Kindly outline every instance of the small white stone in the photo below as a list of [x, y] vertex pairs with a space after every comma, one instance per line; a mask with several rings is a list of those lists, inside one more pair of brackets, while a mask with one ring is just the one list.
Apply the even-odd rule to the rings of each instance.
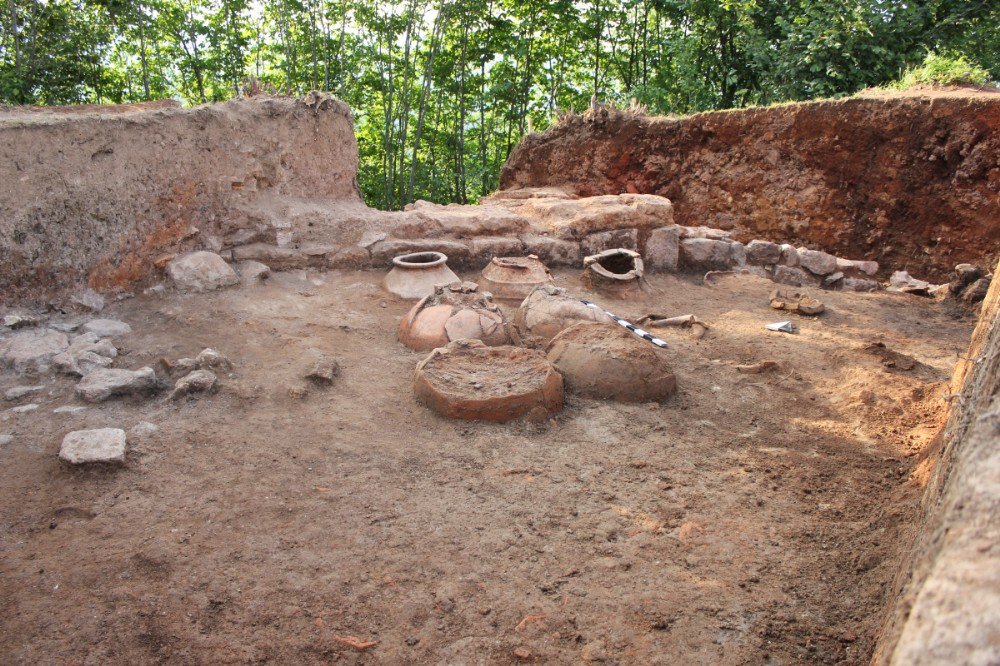
[[13, 441], [13, 436], [9, 434], [0, 434], [0, 446], [5, 446]]
[[17, 400], [23, 397], [40, 391], [46, 388], [42, 385], [36, 386], [24, 386], [14, 387], [6, 391], [4, 395], [6, 400], [11, 401]]
[[72, 464], [103, 463], [124, 463], [126, 444], [126, 435], [122, 429], [114, 428], [104, 428], [92, 430], [74, 431], [64, 437], [59, 454], [60, 458]]
[[59, 414], [67, 413], [74, 414], [79, 413], [87, 410], [87, 407], [83, 406], [73, 405], [66, 405], [54, 409], [52, 413]]
[[158, 432], [159, 428], [157, 425], [147, 421], [141, 421], [131, 429], [130, 434], [140, 438], [152, 435]]
[[26, 413], [38, 409], [39, 405], [35, 403], [30, 403], [25, 405], [24, 405], [13, 408], [11, 411], [18, 414]]

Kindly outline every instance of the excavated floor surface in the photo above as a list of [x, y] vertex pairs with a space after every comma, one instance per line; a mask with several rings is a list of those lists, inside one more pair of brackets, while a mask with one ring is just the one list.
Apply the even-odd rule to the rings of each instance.
[[[973, 315], [916, 296], [821, 292], [829, 311], [817, 319], [793, 317], [802, 330], [794, 335], [764, 331], [763, 325], [786, 317], [767, 306], [773, 283], [743, 275], [705, 287], [691, 278], [653, 275], [642, 301], [623, 302], [586, 293], [576, 272], [556, 272], [557, 283], [624, 316], [695, 314], [712, 327], [705, 339], [693, 340], [683, 330], [663, 329], [680, 389], [664, 406], [616, 404], [570, 396], [562, 414], [548, 426], [447, 421], [414, 401], [412, 370], [422, 356], [395, 341], [396, 323], [411, 305], [380, 291], [381, 272], [282, 273], [263, 286], [208, 294], [141, 297], [111, 306], [102, 316], [120, 317], [134, 327], [116, 367], [134, 368], [215, 347], [236, 365], [217, 395], [189, 401], [126, 399], [73, 414], [52, 414], [54, 407], [74, 403], [72, 381], [53, 379], [34, 413], [0, 412], [0, 432], [14, 435], [0, 450], [0, 648], [7, 663], [317, 663], [492, 663], [600, 660], [615, 663], [866, 663], [893, 577], [913, 527], [927, 464], [920, 461], [944, 414], [944, 384], [975, 323]], [[111, 426], [130, 430], [143, 420], [159, 426], [153, 434], [131, 433], [127, 466], [118, 470], [73, 470], [56, 459], [60, 440], [70, 430]], [[334, 385], [299, 395], [312, 348], [338, 357], [343, 372]], [[779, 372], [744, 375], [735, 366], [779, 360]], [[916, 360], [889, 368], [874, 341]], [[12, 374], [1, 374], [0, 389], [18, 384]]]

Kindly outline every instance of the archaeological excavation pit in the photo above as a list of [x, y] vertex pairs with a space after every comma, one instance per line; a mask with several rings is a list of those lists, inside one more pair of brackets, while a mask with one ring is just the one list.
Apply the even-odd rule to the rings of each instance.
[[[810, 226], [789, 224], [787, 183], [850, 187], [822, 170], [839, 168], [798, 127], [835, 134], [861, 159], [876, 142], [911, 171], [884, 177], [924, 183], [920, 198], [941, 179], [996, 202], [994, 171], [966, 168], [961, 179], [915, 158], [914, 127], [933, 141], [947, 127], [977, 161], [1000, 129], [1000, 104], [992, 99], [930, 102], [908, 98], [799, 105], [671, 120], [610, 115], [605, 126], [572, 118], [516, 148], [504, 170], [503, 189], [476, 206], [419, 205], [394, 213], [365, 208], [354, 185], [358, 160], [348, 110], [332, 99], [320, 109], [284, 97], [247, 100], [196, 109], [115, 110], [125, 125], [99, 113], [0, 114], [0, 180], [23, 184], [1, 190], [0, 489], [0, 651], [10, 663], [280, 662], [545, 663], [908, 664], [977, 644], [990, 657], [997, 558], [985, 544], [996, 524], [984, 479], [996, 472], [997, 286], [978, 303], [969, 290], [989, 273], [997, 254], [996, 209], [963, 209], [924, 228], [905, 227], [892, 209], [841, 217], [842, 233], [831, 233], [828, 211], [814, 211]], [[575, 326], [604, 327], [662, 361], [677, 385], [660, 398], [626, 403], [563, 386], [562, 402], [500, 422], [436, 411], [417, 390], [415, 370], [436, 352], [403, 345], [400, 326], [423, 297], [397, 296], [384, 283], [396, 256], [441, 252], [458, 281], [437, 290], [469, 297], [491, 258], [536, 255], [552, 276], [528, 301], [498, 300], [483, 309], [514, 330], [498, 347], [479, 347], [454, 323], [448, 345], [492, 350], [470, 367], [484, 387], [500, 377], [492, 353], [521, 355], [542, 367], [555, 341]], [[624, 292], [590, 287], [583, 258], [617, 248], [633, 249], [645, 266], [642, 289]], [[763, 131], [785, 148], [786, 161], [759, 160], [766, 197], [751, 210], [739, 195], [727, 210], [706, 210], [714, 187], [737, 193]], [[690, 315], [706, 325], [700, 338], [684, 327], [649, 327], [662, 350], [575, 301], [586, 299], [632, 323]], [[891, 184], [857, 180], [852, 197], [819, 194], [801, 206], [876, 200]], [[771, 307], [776, 288], [823, 301], [818, 315]], [[962, 235], [979, 225], [981, 243], [946, 245], [952, 221]], [[198, 272], [195, 251], [215, 254], [228, 266]], [[119, 158], [112, 170], [88, 168], [105, 147]], [[837, 118], [846, 118], [868, 139], [850, 145]], [[168, 149], [142, 139], [150, 130], [177, 139]], [[779, 318], [793, 321], [795, 334], [765, 329]], [[924, 232], [944, 240], [913, 254]], [[86, 462], [62, 442], [88, 442]], [[207, 151], [239, 138], [245, 151]], [[710, 135], [699, 152], [683, 142]], [[893, 106], [908, 123], [885, 121]], [[645, 151], [684, 159], [652, 161]]]

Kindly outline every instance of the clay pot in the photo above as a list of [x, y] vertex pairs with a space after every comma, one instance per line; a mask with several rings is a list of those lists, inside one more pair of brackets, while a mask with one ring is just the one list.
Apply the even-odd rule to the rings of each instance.
[[562, 374], [568, 390], [585, 396], [627, 402], [648, 402], [665, 400], [676, 390], [676, 378], [665, 358], [665, 353], [614, 324], [581, 323], [568, 328], [552, 339], [547, 351], [547, 358]]
[[474, 283], [466, 282], [435, 288], [434, 293], [418, 302], [400, 322], [398, 333], [399, 340], [409, 348], [420, 351], [430, 350], [460, 339], [476, 339], [490, 346], [520, 344], [520, 336], [489, 296], [476, 292], [478, 286]]
[[439, 252], [428, 251], [401, 255], [393, 258], [393, 267], [384, 279], [383, 285], [390, 292], [404, 299], [419, 299], [434, 293], [434, 286], [445, 285], [460, 281], [458, 277], [447, 265], [447, 256]]
[[450, 418], [504, 422], [525, 416], [531, 421], [543, 421], [563, 408], [563, 379], [541, 352], [510, 346], [488, 347], [475, 340], [462, 340], [434, 350], [416, 367], [414, 389], [418, 399], [442, 415]]
[[517, 300], [522, 300], [529, 295], [535, 287], [552, 282], [552, 277], [549, 271], [535, 254], [524, 257], [494, 257], [488, 265], [482, 271], [480, 283], [481, 288], [492, 293], [495, 298]]
[[614, 288], [633, 287], [637, 286], [644, 273], [644, 265], [639, 253], [625, 248], [614, 248], [584, 258], [584, 267], [583, 282], [591, 288], [610, 287]]
[[552, 285], [543, 285], [533, 290], [522, 303], [514, 317], [514, 323], [523, 336], [536, 338], [542, 343], [546, 343], [563, 330], [577, 323], [586, 322], [600, 323], [606, 321], [606, 315], [585, 305], [579, 300], [567, 295], [566, 290]]

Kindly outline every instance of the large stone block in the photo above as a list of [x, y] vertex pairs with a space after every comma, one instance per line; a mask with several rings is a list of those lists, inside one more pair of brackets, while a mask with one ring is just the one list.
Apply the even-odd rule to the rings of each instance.
[[540, 235], [522, 235], [521, 240], [527, 253], [537, 255], [546, 265], [578, 266], [582, 260], [581, 248], [579, 243]]
[[76, 393], [80, 398], [89, 402], [101, 402], [115, 396], [141, 394], [153, 392], [159, 387], [154, 370], [148, 366], [135, 371], [119, 369], [100, 369], [92, 371], [83, 377], [76, 387]]
[[746, 245], [747, 262], [754, 265], [774, 265], [780, 263], [782, 252], [782, 247], [776, 243], [760, 240], [752, 240]]
[[584, 255], [589, 256], [610, 249], [622, 248], [634, 250], [638, 248], [638, 229], [618, 229], [590, 234], [583, 238], [580, 245]]
[[644, 249], [643, 256], [645, 266], [653, 269], [673, 272], [678, 269], [680, 246], [680, 229], [677, 224], [653, 230], [649, 235]]
[[819, 276], [824, 276], [837, 271], [837, 257], [825, 252], [800, 247], [797, 251], [799, 258], [799, 262], [800, 266]]
[[179, 288], [186, 290], [198, 292], [208, 291], [239, 284], [239, 277], [231, 266], [219, 255], [209, 251], [198, 251], [180, 257], [169, 262], [166, 268], [168, 274]]
[[680, 241], [680, 257], [681, 265], [686, 268], [700, 270], [727, 270], [733, 265], [732, 242], [724, 240], [715, 240], [704, 238], [687, 238]]

